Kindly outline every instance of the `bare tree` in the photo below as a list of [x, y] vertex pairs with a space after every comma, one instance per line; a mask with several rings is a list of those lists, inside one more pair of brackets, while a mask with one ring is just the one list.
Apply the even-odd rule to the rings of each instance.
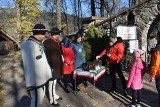
[[61, 11], [60, 6], [61, 8], [60, 4], [61, 4], [60, 0], [56, 0], [56, 14], [57, 22], [57, 26], [60, 30], [61, 28]]
[[61, 5], [63, 16], [64, 14], [65, 22], [65, 23], [67, 27], [67, 35], [69, 33], [69, 29], [68, 16], [67, 17], [68, 10], [66, 0], [62, 0], [61, 4], [62, 2], [62, 5]]
[[81, 4], [80, 0], [78, 0], [78, 16], [77, 14], [78, 19], [77, 23], [78, 25], [78, 29], [80, 29], [80, 15], [81, 5], [79, 4]]
[[[118, 5], [121, 1], [122, 0], [105, 0], [105, 5], [104, 5], [107, 12], [109, 16], [107, 17], [110, 17], [116, 13], [114, 11]], [[112, 28], [112, 20], [110, 20], [110, 35], [112, 31], [111, 32]]]
[[103, 17], [104, 17], [107, 12], [107, 17], [111, 17], [112, 15], [116, 14], [117, 11], [118, 13], [117, 8], [120, 4], [121, 0], [95, 0], [96, 5], [96, 9], [99, 9], [100, 11], [100, 16]]
[[107, 12], [110, 18], [113, 14], [114, 16], [114, 11], [120, 2], [122, 0], [105, 0], [105, 5], [104, 5]]
[[73, 1], [74, 7], [74, 15], [75, 13], [74, 18], [74, 33], [76, 30], [76, 26], [75, 28], [76, 24], [77, 12], [77, 1], [75, 0]]
[[100, 9], [101, 17], [104, 17], [104, 12], [105, 4], [104, 0], [99, 0], [101, 1], [100, 5]]
[[130, 7], [136, 4], [136, 0], [129, 0], [129, 7]]
[[96, 16], [95, 3], [95, 1], [93, 0], [91, 0], [91, 12], [92, 16]]
[[44, 0], [44, 6], [45, 10], [42, 11], [42, 15], [44, 16], [46, 21], [47, 21], [49, 26], [47, 27], [49, 28], [56, 27], [56, 21], [57, 23], [56, 18], [56, 13], [55, 15], [56, 11], [56, 1], [54, 0]]

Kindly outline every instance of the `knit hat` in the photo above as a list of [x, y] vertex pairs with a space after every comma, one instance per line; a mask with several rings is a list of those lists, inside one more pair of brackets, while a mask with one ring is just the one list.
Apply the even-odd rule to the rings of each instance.
[[116, 38], [117, 38], [117, 35], [115, 33], [111, 33], [109, 37]]
[[139, 57], [144, 54], [144, 51], [139, 49], [135, 49], [133, 53], [134, 56]]

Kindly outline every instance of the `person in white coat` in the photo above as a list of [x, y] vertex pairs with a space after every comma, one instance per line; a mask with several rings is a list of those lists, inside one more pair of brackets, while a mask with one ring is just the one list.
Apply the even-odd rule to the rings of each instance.
[[44, 47], [42, 43], [42, 42], [45, 38], [45, 34], [47, 30], [46, 30], [45, 26], [41, 24], [38, 24], [34, 26], [33, 31], [33, 36], [30, 36], [29, 39], [24, 42], [21, 47], [22, 56], [24, 72], [25, 76], [26, 86], [28, 92], [29, 92], [31, 99], [31, 107], [42, 107], [43, 105], [43, 101], [45, 94], [45, 86], [49, 81], [53, 79], [52, 75], [52, 71], [48, 63], [45, 53]]

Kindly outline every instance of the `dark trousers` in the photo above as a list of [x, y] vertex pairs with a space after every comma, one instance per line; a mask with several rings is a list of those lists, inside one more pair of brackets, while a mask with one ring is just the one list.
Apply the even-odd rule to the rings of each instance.
[[68, 88], [68, 83], [70, 83], [71, 81], [72, 85], [72, 88], [76, 87], [75, 86], [75, 81], [73, 79], [73, 73], [69, 74], [67, 74], [63, 75], [63, 79], [64, 87], [67, 88]]
[[[77, 87], [82, 83], [83, 83], [85, 87], [87, 84], [88, 78], [86, 77], [76, 76], [76, 87]], [[75, 82], [75, 81], [74, 80], [74, 82]]]
[[121, 64], [109, 64], [110, 75], [111, 77], [112, 85], [112, 89], [115, 89], [116, 91], [116, 73], [117, 73], [122, 83], [123, 89], [126, 90], [127, 90], [127, 88], [126, 81], [122, 72], [122, 69]]
[[[132, 105], [140, 104], [142, 98], [142, 94], [141, 90], [136, 90], [132, 89]], [[136, 101], [137, 98], [137, 103]]]
[[156, 87], [158, 92], [159, 98], [159, 107], [160, 107], [160, 78], [156, 78]]

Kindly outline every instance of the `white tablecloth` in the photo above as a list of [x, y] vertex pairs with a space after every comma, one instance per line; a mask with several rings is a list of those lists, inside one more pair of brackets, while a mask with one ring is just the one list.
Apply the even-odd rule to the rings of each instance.
[[75, 80], [76, 76], [80, 76], [89, 78], [93, 78], [95, 83], [98, 79], [99, 78], [103, 75], [105, 74], [106, 70], [107, 69], [103, 66], [101, 66], [99, 70], [95, 70], [85, 71], [78, 69], [74, 71], [73, 76]]

